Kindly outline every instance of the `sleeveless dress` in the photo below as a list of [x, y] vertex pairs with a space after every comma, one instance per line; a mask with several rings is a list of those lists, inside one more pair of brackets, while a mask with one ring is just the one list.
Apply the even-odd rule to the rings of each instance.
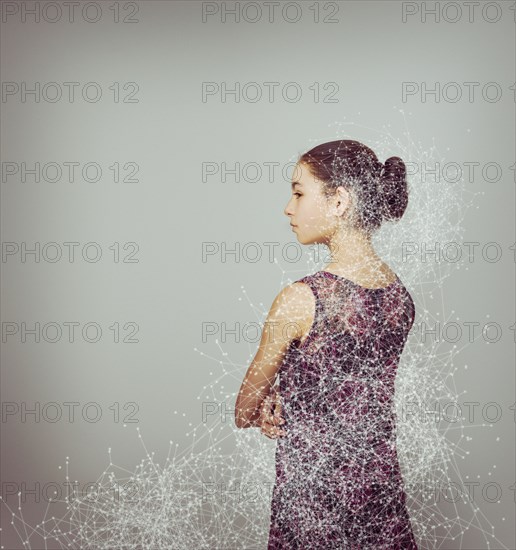
[[272, 495], [268, 550], [340, 549], [345, 550], [417, 550], [405, 502], [406, 498], [396, 450], [396, 420], [393, 402], [397, 365], [415, 317], [415, 307], [411, 296], [398, 277], [387, 288], [369, 289], [328, 271], [319, 271], [295, 281], [308, 284], [315, 297], [314, 321], [306, 339], [291, 342], [279, 372], [282, 413], [286, 435], [276, 440], [276, 478]]

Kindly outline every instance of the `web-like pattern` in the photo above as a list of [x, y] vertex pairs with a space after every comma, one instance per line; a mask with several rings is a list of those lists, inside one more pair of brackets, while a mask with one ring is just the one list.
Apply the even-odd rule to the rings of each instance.
[[[256, 429], [244, 430], [235, 429], [232, 411], [242, 376], [256, 352], [256, 340], [233, 347], [216, 339], [214, 343], [193, 350], [199, 355], [199, 388], [195, 413], [174, 411], [175, 405], [163, 407], [165, 418], [184, 428], [190, 444], [171, 442], [167, 460], [158, 460], [146, 447], [137, 427], [139, 441], [143, 446], [143, 459], [128, 469], [117, 466], [119, 452], [109, 453], [109, 465], [99, 476], [92, 496], [80, 495], [56, 505], [64, 509], [58, 513], [50, 504], [38, 523], [24, 515], [27, 504], [1, 502], [10, 520], [3, 523], [2, 540], [13, 529], [20, 541], [16, 547], [34, 550], [45, 548], [74, 549], [263, 550], [267, 544], [275, 479], [274, 448], [285, 444], [280, 440], [271, 442]], [[483, 548], [515, 548], [501, 539], [491, 516], [464, 492], [458, 498], [444, 499], [441, 490], [467, 470], [472, 440], [483, 430], [495, 431], [492, 424], [469, 423], [461, 414], [455, 423], [436, 422], [431, 414], [437, 402], [460, 402], [468, 389], [457, 383], [458, 371], [472, 366], [460, 361], [462, 348], [481, 344], [481, 335], [461, 346], [434, 338], [424, 340], [414, 326], [399, 361], [396, 381], [397, 453], [402, 469], [411, 524], [420, 549]], [[452, 182], [438, 176], [425, 177], [422, 167], [444, 166], [450, 150], [444, 154], [434, 146], [429, 148], [416, 142], [408, 129], [403, 135], [384, 127], [377, 131], [378, 139], [364, 139], [382, 159], [395, 153], [412, 163], [409, 179], [411, 185], [408, 211], [399, 223], [383, 226], [374, 241], [377, 252], [401, 277], [416, 303], [416, 324], [461, 321], [464, 314], [443, 298], [444, 281], [457, 270], [470, 270], [465, 254], [459, 262], [423, 261], [420, 254], [401, 255], [403, 243], [416, 243], [420, 252], [422, 245], [465, 241], [463, 219], [474, 204], [474, 197], [485, 194], [460, 177]], [[315, 261], [311, 249], [299, 265], [276, 263], [271, 275], [280, 289], [308, 273], [324, 268], [322, 259]], [[269, 304], [242, 285], [240, 301], [243, 318], [264, 322]], [[292, 487], [296, 489], [321, 484], [324, 490], [316, 494], [324, 505], [335, 488], [326, 477], [306, 477], [302, 470]], [[352, 122], [336, 124], [335, 138], [354, 139], [366, 130]], [[302, 524], [292, 515], [289, 524], [331, 530], [331, 514], [327, 515], [324, 526], [318, 527], [318, 518], [306, 510]], [[476, 473], [474, 481], [487, 482], [496, 468], [497, 457], [493, 456]], [[312, 432], [311, 447], [321, 449], [332, 440], [332, 433]], [[346, 421], [367, 412], [355, 406], [336, 411]], [[374, 433], [385, 437], [387, 415], [367, 416], [377, 422]], [[386, 514], [391, 503], [401, 503], [401, 483], [391, 482], [400, 490], [379, 508]], [[352, 403], [364, 403], [359, 384], [349, 388]], [[372, 455], [386, 458], [387, 474], [392, 473], [389, 447]], [[338, 292], [326, 296], [326, 311], [336, 311], [331, 301], [340, 302]], [[341, 511], [355, 535], [361, 533], [351, 514]], [[67, 463], [64, 467], [67, 482], [83, 478], [77, 466], [72, 478]], [[215, 411], [204, 422], [198, 418], [201, 406]], [[340, 448], [359, 445], [359, 439], [343, 439]], [[351, 318], [348, 325], [358, 333], [365, 328]], [[359, 487], [360, 478], [343, 487], [348, 490]], [[302, 350], [306, 359], [313, 344], [309, 340]], [[327, 140], [327, 135], [314, 138], [313, 145]], [[350, 502], [353, 510], [360, 510], [360, 503]], [[316, 452], [321, 463], [326, 458], [323, 452]], [[464, 542], [468, 536], [474, 537], [475, 544]], [[346, 125], [352, 126], [349, 136], [344, 132]], [[279, 510], [278, 519], [286, 517]], [[330, 315], [325, 322], [331, 327]]]
[[396, 451], [396, 420], [394, 406], [394, 385], [398, 361], [415, 317], [415, 308], [411, 296], [398, 278], [384, 289], [368, 289], [330, 272], [320, 271], [298, 280], [311, 288], [315, 298], [314, 322], [306, 340], [292, 342], [280, 371], [280, 391], [287, 435], [279, 439], [276, 454], [276, 484], [273, 493], [269, 550], [285, 548], [366, 549], [416, 549], [405, 501], [404, 488]]

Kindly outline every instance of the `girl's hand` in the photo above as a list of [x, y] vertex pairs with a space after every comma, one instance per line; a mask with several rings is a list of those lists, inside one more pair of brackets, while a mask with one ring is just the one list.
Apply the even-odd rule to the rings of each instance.
[[281, 416], [281, 398], [279, 392], [274, 389], [272, 389], [270, 393], [262, 403], [260, 410], [260, 415], [259, 419], [261, 432], [268, 437], [272, 439], [276, 439], [281, 436], [287, 435], [285, 431], [278, 426], [285, 424], [285, 420]]

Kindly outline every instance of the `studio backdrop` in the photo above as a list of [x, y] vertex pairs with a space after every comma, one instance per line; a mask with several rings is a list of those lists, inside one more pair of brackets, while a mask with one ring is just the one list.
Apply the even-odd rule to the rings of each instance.
[[375, 250], [399, 277], [415, 302], [415, 320], [400, 360], [396, 381], [397, 444], [413, 531], [420, 549], [515, 549], [515, 15], [513, 2], [286, 1], [268, 2], [152, 1], [130, 2], [5, 1], [1, 5], [0, 45], [1, 115], [1, 546], [6, 549], [265, 549], [267, 542], [277, 443], [255, 429], [239, 429], [235, 423], [235, 401], [244, 376], [257, 351], [264, 322], [275, 297], [285, 287], [331, 262], [326, 246], [300, 244], [286, 214], [294, 168], [299, 156], [320, 143], [354, 139], [370, 147], [382, 162], [395, 155], [406, 164], [410, 197], [401, 220], [384, 224], [374, 237]]

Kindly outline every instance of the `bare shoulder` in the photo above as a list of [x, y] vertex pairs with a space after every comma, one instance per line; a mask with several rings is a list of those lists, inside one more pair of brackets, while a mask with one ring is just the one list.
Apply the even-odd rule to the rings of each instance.
[[299, 280], [284, 287], [277, 295], [273, 303], [278, 310], [288, 308], [288, 312], [292, 313], [309, 309], [315, 305], [315, 300], [314, 295], [309, 285]]
[[362, 279], [363, 283], [363, 286], [376, 288], [379, 287], [384, 287], [389, 285], [396, 281], [396, 274], [390, 267], [385, 264], [385, 265], [377, 271], [373, 273], [369, 274]]
[[397, 277], [396, 273], [392, 270], [388, 264], [384, 263], [381, 270], [380, 271], [380, 279], [384, 282], [390, 283], [394, 281]]
[[283, 288], [274, 299], [269, 316], [269, 320], [274, 320], [284, 324], [288, 324], [292, 327], [290, 331], [295, 332], [294, 337], [299, 338], [306, 334], [312, 324], [315, 313], [315, 297], [309, 285], [303, 282], [297, 281]]

